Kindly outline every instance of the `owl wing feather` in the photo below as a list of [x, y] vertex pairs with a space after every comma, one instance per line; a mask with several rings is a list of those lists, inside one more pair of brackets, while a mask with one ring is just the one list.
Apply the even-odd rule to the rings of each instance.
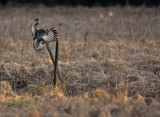
[[56, 41], [58, 36], [58, 35], [57, 31], [53, 28], [52, 27], [49, 31], [48, 29], [46, 35], [44, 35], [40, 38], [43, 38], [45, 42], [49, 42], [47, 43], [51, 42]]

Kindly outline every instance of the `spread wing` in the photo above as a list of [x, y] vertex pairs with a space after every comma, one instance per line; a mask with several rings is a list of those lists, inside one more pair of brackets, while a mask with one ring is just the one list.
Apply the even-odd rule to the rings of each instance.
[[56, 41], [58, 36], [58, 35], [57, 31], [53, 28], [52, 27], [49, 31], [48, 29], [46, 35], [44, 35], [41, 37], [45, 40], [44, 41], [49, 43], [50, 42]]
[[32, 35], [35, 39], [35, 34], [37, 29], [39, 18], [36, 18], [33, 23], [32, 26]]

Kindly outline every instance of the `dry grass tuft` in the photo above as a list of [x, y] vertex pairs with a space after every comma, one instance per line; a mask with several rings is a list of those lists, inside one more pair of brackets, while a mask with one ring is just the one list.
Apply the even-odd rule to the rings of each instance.
[[127, 101], [131, 98], [129, 98], [127, 92], [128, 94], [127, 90], [123, 91], [121, 90], [117, 90], [116, 92], [115, 99], [118, 100], [123, 100]]
[[82, 97], [82, 98], [86, 100], [90, 97], [89, 96], [88, 92], [85, 92]]
[[35, 95], [34, 98], [34, 100], [39, 102], [43, 102], [43, 98], [41, 96]]
[[64, 96], [63, 90], [59, 87], [58, 87], [54, 89], [49, 91], [44, 94], [47, 98], [48, 96], [50, 100], [55, 100], [53, 101], [57, 100], [61, 100], [66, 99], [65, 94]]
[[0, 81], [7, 80], [9, 80], [11, 76], [8, 70], [5, 66], [5, 63], [1, 63], [0, 66]]
[[101, 89], [96, 89], [93, 94], [93, 97], [96, 98], [110, 98], [110, 96], [105, 90]]
[[3, 92], [12, 91], [11, 84], [10, 86], [9, 82], [5, 81], [1, 81], [0, 84], [0, 91]]
[[12, 90], [12, 89], [10, 85], [7, 81], [1, 81], [0, 84], [0, 101], [5, 101], [6, 95], [7, 94], [13, 91]]
[[33, 117], [40, 117], [40, 115], [38, 111], [35, 106], [32, 106], [30, 109], [30, 113], [26, 116]]
[[145, 97], [144, 97], [139, 94], [137, 94], [137, 100], [140, 101], [144, 101], [145, 99]]

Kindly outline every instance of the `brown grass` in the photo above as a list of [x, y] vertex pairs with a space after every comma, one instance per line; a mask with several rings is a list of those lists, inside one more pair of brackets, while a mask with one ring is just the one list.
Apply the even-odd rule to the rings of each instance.
[[[160, 34], [160, 20], [159, 8], [149, 8], [141, 7], [137, 8], [127, 7], [126, 8], [114, 7], [103, 8], [97, 7], [93, 8], [81, 7], [74, 8], [61, 6], [48, 8], [40, 5], [33, 8], [30, 6], [25, 6], [20, 8], [16, 7], [7, 6], [4, 8], [0, 8], [0, 72], [0, 116], [13, 117], [11, 116], [20, 117], [76, 117], [148, 117], [160, 117], [160, 42], [159, 40]], [[51, 83], [53, 79], [53, 66], [46, 48], [40, 52], [35, 52], [33, 49], [33, 42], [31, 34], [31, 23], [35, 17], [40, 17], [39, 27], [48, 28], [54, 27], [58, 30], [60, 42], [59, 59], [59, 67], [65, 84], [58, 83], [58, 88], [53, 89]], [[54, 44], [50, 44], [51, 48], [55, 49]]]

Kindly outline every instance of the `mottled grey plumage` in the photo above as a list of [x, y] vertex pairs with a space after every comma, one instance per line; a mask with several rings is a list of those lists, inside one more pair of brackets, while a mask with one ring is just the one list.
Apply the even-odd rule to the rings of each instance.
[[33, 46], [36, 51], [38, 51], [42, 50], [43, 46], [42, 44], [46, 43], [47, 42], [48, 43], [56, 41], [58, 35], [57, 31], [53, 28], [49, 29], [50, 30], [46, 29], [47, 30], [41, 29], [37, 29], [39, 19], [37, 18], [36, 18], [33, 23], [32, 26], [32, 33], [33, 39], [34, 41]]

